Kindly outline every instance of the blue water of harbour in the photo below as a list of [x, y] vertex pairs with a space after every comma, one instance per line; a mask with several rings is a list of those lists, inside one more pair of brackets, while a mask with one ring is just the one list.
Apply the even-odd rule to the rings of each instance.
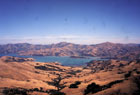
[[86, 63], [91, 61], [92, 60], [103, 60], [98, 57], [94, 57], [82, 58], [72, 58], [67, 56], [63, 57], [57, 56], [23, 56], [15, 54], [0, 54], [0, 56], [11, 56], [18, 57], [29, 58], [33, 58], [36, 60], [34, 61], [41, 62], [58, 62], [62, 64], [60, 65], [69, 66], [84, 66], [85, 64]]

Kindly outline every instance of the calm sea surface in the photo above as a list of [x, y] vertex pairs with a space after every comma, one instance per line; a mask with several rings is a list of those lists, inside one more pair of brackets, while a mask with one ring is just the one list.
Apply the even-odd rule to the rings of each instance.
[[18, 57], [29, 58], [33, 58], [36, 60], [34, 61], [41, 62], [58, 62], [65, 66], [82, 66], [86, 64], [84, 63], [90, 62], [92, 60], [104, 60], [99, 58], [100, 57], [96, 57], [82, 58], [73, 58], [66, 56], [66, 57], [52, 56], [22, 56], [15, 54], [0, 54], [0, 56], [11, 56]]

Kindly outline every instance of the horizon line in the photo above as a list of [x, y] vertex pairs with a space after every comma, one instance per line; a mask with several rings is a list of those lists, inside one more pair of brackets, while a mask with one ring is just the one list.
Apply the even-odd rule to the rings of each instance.
[[116, 44], [127, 44], [125, 45], [130, 44], [140, 44], [140, 43], [121, 43], [119, 42], [120, 43], [116, 42], [107, 41], [98, 43], [88, 44], [82, 44], [70, 42], [66, 41], [61, 41], [63, 42], [59, 42], [47, 44], [35, 43], [24, 42], [22, 43], [23, 42], [19, 43], [14, 42], [16, 43], [9, 43], [1, 44], [0, 42], [0, 45], [4, 45], [13, 44], [25, 44], [38, 45], [50, 45], [54, 44], [67, 43], [72, 44], [85, 45], [94, 45], [107, 43]]

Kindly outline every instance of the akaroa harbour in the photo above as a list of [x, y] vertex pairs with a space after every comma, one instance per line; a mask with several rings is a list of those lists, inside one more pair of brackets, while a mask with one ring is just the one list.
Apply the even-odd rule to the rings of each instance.
[[84, 64], [93, 60], [103, 60], [105, 59], [101, 59], [98, 57], [90, 57], [76, 58], [71, 57], [67, 56], [60, 56], [62, 57], [58, 56], [23, 56], [15, 54], [0, 54], [0, 56], [12, 56], [16, 57], [29, 58], [34, 58], [36, 62], [56, 62], [62, 64], [60, 65], [69, 66], [83, 66], [86, 65]]

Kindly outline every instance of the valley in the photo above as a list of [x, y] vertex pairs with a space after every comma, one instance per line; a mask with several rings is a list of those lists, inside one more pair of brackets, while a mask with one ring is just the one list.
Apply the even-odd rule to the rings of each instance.
[[140, 89], [139, 87], [140, 81], [139, 82], [140, 76], [140, 62], [139, 60], [129, 61], [120, 61], [112, 59], [111, 60], [93, 61], [89, 62], [86, 67], [75, 67], [63, 66], [57, 63], [51, 63], [35, 62], [33, 59], [13, 57], [8, 56], [4, 56], [0, 58], [0, 72], [1, 70], [0, 77], [0, 91], [1, 95], [12, 95], [9, 93], [13, 93], [19, 95], [72, 95], [70, 94], [79, 95], [139, 95]]
[[[108, 43], [103, 43], [95, 45], [80, 45], [62, 42], [57, 44], [47, 45], [35, 45], [23, 43], [24, 44], [9, 44], [0, 46], [0, 52], [3, 56], [0, 57], [0, 91], [1, 95], [73, 95], [130, 95], [140, 95], [140, 48], [139, 44], [117, 44], [106, 42]], [[44, 60], [52, 57], [53, 61], [47, 62], [36, 61], [37, 57], [41, 58], [44, 57]], [[59, 58], [64, 60], [65, 64], [61, 64], [61, 62], [56, 62], [55, 58], [56, 59], [60, 59]], [[21, 56], [4, 56], [13, 53], [15, 53]], [[72, 64], [84, 64], [82, 65], [73, 65], [68, 63], [72, 61], [75, 62]], [[77, 63], [81, 61], [74, 61], [75, 60], [88, 60], [81, 63]], [[96, 57], [93, 60], [92, 57]]]
[[140, 0], [0, 0], [0, 95], [140, 95]]

